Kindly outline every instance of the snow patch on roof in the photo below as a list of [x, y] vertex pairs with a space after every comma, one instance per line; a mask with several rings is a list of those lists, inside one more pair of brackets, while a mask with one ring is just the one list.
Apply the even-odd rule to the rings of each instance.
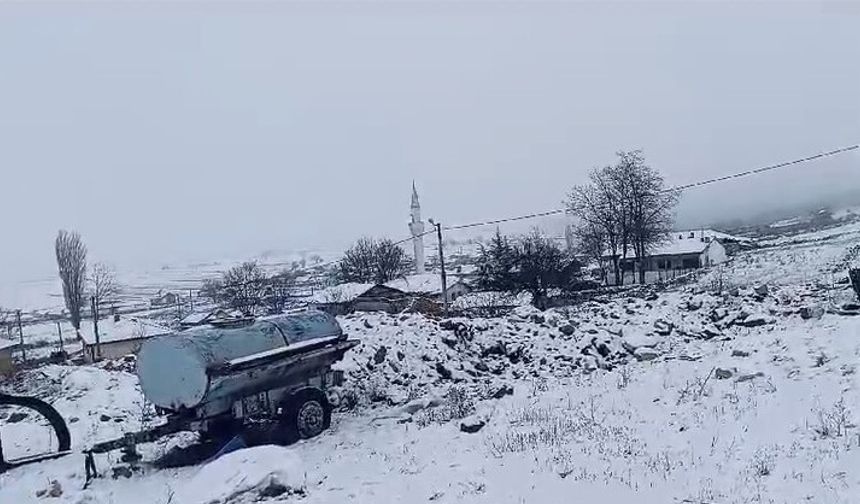
[[[391, 281], [385, 284], [385, 286], [403, 291], [404, 292], [415, 294], [434, 295], [442, 294], [442, 287], [441, 278], [438, 273], [427, 273], [412, 275]], [[459, 278], [449, 275], [447, 279], [447, 286], [450, 292], [451, 287], [462, 281]]]
[[344, 283], [317, 291], [311, 296], [310, 301], [316, 303], [331, 303], [350, 302], [371, 288], [374, 284], [358, 283]]
[[[100, 320], [98, 324], [100, 342], [105, 343], [147, 338], [170, 333], [170, 329], [150, 321], [146, 321], [134, 318], [121, 318], [118, 322], [110, 318], [108, 319]], [[85, 343], [91, 345], [96, 343], [93, 326], [91, 322], [85, 321], [82, 325], [80, 333]]]
[[[671, 232], [666, 241], [649, 251], [648, 255], [652, 256], [679, 255], [700, 254], [705, 251], [709, 244], [715, 240], [723, 242], [733, 241], [738, 242], [751, 242], [749, 238], [740, 237], [731, 235], [710, 229], [702, 229], [698, 230], [683, 230]], [[626, 256], [629, 258], [635, 258], [636, 254], [631, 249]], [[611, 257], [611, 253], [607, 250], [606, 255]]]

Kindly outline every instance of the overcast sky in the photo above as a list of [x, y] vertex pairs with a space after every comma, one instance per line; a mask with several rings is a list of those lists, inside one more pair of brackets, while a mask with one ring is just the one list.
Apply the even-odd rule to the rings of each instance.
[[[0, 4], [0, 211], [4, 230], [0, 252], [0, 283], [54, 272], [52, 240], [60, 227], [81, 231], [93, 257], [124, 266], [250, 254], [273, 248], [340, 247], [362, 234], [405, 237], [411, 181], [417, 180], [426, 215], [451, 224], [557, 208], [570, 185], [583, 181], [589, 168], [612, 162], [615, 150], [640, 148], [673, 185], [795, 158], [860, 141], [860, 8], [808, 4], [711, 5], [652, 4], [601, 6], [594, 4], [530, 3], [222, 4]], [[860, 155], [855, 154], [689, 193], [679, 210], [684, 223], [714, 220], [860, 186]]]

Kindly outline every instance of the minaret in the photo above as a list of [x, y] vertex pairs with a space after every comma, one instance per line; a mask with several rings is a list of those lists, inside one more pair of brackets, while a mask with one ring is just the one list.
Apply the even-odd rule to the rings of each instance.
[[421, 210], [418, 196], [414, 181], [413, 182], [413, 188], [411, 204], [411, 221], [409, 224], [409, 229], [413, 239], [413, 243], [416, 274], [422, 274], [425, 272], [425, 266], [423, 234], [425, 229], [423, 221], [421, 219]]

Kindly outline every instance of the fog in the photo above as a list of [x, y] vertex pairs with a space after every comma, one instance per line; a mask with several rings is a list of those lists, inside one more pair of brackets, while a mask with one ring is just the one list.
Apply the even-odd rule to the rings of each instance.
[[[464, 4], [399, 3], [293, 4], [3, 4], [0, 8], [0, 210], [4, 230], [0, 255], [0, 283], [53, 274], [53, 240], [60, 227], [81, 232], [93, 258], [127, 266], [255, 254], [267, 249], [340, 248], [362, 234], [405, 238], [412, 180], [419, 186], [425, 215], [453, 224], [558, 208], [570, 186], [584, 181], [590, 168], [612, 162], [616, 150], [641, 148], [672, 186], [801, 157], [860, 142], [860, 9], [850, 6], [762, 4], [756, 6], [650, 4], [602, 6], [594, 4], [483, 2]], [[679, 209], [679, 225], [696, 225], [829, 198], [860, 187], [860, 154], [855, 153], [687, 192]]]

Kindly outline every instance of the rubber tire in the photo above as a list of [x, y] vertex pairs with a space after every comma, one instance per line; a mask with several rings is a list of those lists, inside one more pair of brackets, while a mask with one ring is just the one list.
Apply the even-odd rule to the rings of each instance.
[[[294, 435], [296, 439], [308, 439], [317, 436], [329, 428], [331, 424], [332, 408], [325, 394], [321, 390], [313, 388], [308, 388], [300, 391], [293, 395], [289, 400], [285, 409], [284, 422], [290, 433]], [[317, 432], [309, 435], [301, 432], [298, 427], [298, 415], [303, 406], [307, 403], [312, 401], [316, 401], [322, 406], [323, 412], [323, 419], [322, 428]]]

